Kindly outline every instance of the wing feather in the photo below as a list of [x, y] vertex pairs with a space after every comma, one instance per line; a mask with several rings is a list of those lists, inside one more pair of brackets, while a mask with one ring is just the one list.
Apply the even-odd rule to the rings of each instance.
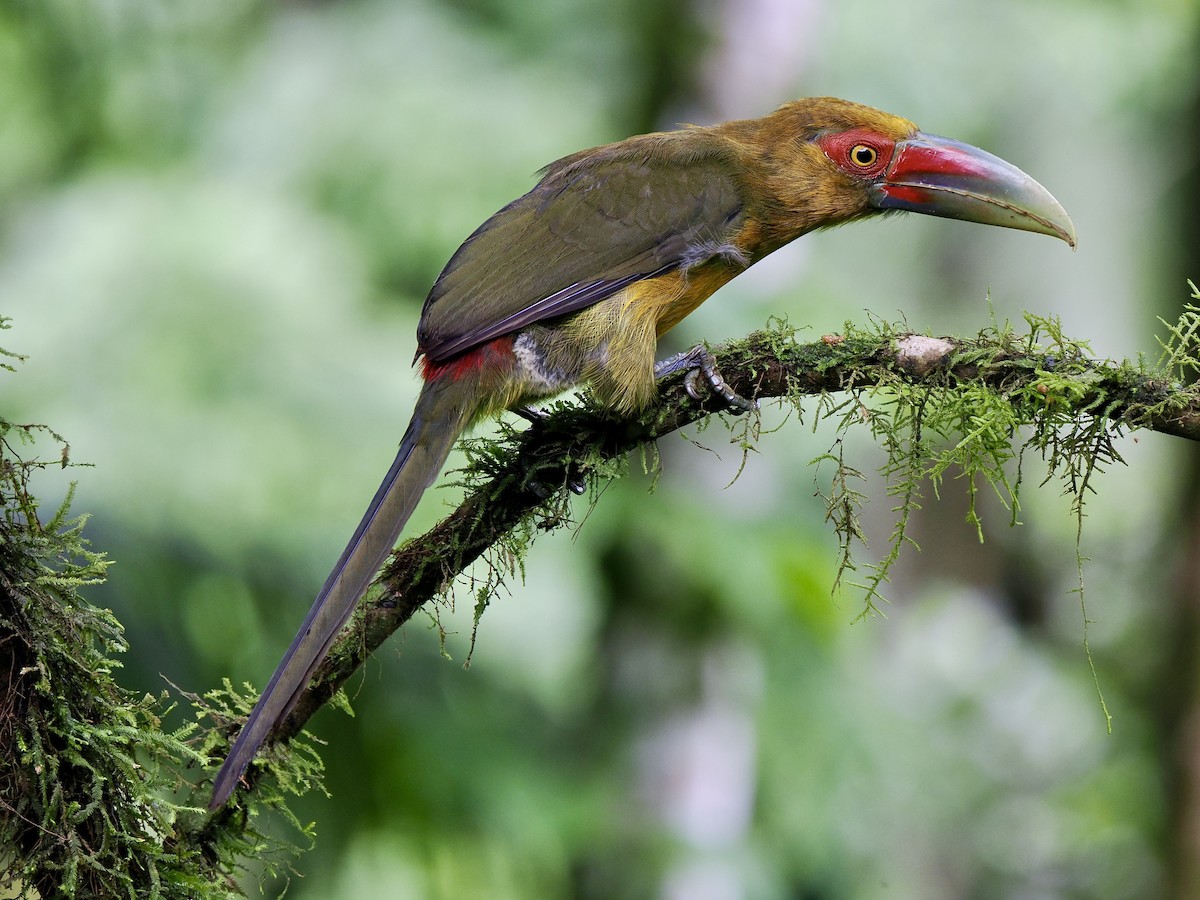
[[547, 174], [530, 192], [501, 209], [470, 236], [449, 261], [426, 300], [417, 334], [421, 351], [436, 363], [539, 321], [569, 314], [611, 296], [634, 282], [698, 263], [717, 252], [740, 229], [743, 199], [719, 146], [698, 154], [691, 145], [684, 155], [671, 134], [628, 141], [568, 158], [547, 168]]

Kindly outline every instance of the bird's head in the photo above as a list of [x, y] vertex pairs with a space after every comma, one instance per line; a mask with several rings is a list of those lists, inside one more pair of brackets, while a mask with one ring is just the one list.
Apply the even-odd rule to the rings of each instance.
[[914, 123], [872, 108], [832, 98], [813, 98], [789, 103], [762, 120], [761, 146], [769, 147], [771, 191], [782, 207], [794, 211], [793, 227], [802, 232], [888, 211], [909, 211], [1035, 232], [1061, 238], [1073, 248], [1076, 242], [1074, 226], [1063, 208], [1045, 188], [1012, 164], [972, 145], [921, 132]]

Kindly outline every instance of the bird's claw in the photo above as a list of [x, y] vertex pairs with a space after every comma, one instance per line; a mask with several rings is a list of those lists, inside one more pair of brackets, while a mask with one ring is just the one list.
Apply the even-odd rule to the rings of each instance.
[[525, 488], [539, 501], [545, 501], [553, 494], [553, 490], [547, 486], [545, 482], [538, 480], [530, 480], [525, 483]]
[[700, 386], [700, 376], [704, 378], [708, 391], [721, 397], [735, 415], [755, 411], [759, 408], [756, 400], [745, 398], [732, 389], [719, 372], [714, 355], [704, 345], [698, 345], [689, 350], [669, 358], [657, 364], [655, 368], [656, 377], [661, 377], [685, 369], [689, 370], [684, 379], [684, 387], [689, 396], [695, 400], [703, 401], [705, 392]]
[[572, 463], [566, 475], [565, 482], [567, 489], [576, 495], [581, 495], [585, 493], [587, 489], [586, 479], [575, 463]]
[[[526, 476], [525, 488], [540, 501], [544, 501], [554, 494], [559, 488], [564, 486], [574, 494], [581, 495], [587, 491], [586, 479], [577, 462], [571, 461], [567, 465], [561, 484], [552, 484], [540, 479]], [[550, 413], [542, 409], [526, 405], [511, 407], [511, 411], [535, 426], [550, 419]]]
[[526, 405], [511, 407], [513, 413], [531, 423], [537, 423], [549, 418], [549, 413], [539, 408]]
[[565, 486], [570, 492], [576, 495], [583, 495], [587, 489], [586, 477], [576, 462], [572, 461], [568, 465], [561, 485], [551, 485], [542, 480], [534, 478], [527, 481], [524, 487], [540, 501], [546, 500], [556, 492], [561, 486]]

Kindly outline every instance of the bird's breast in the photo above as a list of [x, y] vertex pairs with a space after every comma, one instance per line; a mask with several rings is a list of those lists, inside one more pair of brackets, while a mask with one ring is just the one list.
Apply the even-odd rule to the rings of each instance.
[[656, 336], [660, 337], [687, 317], [716, 291], [741, 271], [744, 266], [725, 264], [707, 264], [684, 270], [677, 270], [667, 275], [631, 286], [630, 291], [631, 296], [630, 305], [641, 314], [654, 319]]

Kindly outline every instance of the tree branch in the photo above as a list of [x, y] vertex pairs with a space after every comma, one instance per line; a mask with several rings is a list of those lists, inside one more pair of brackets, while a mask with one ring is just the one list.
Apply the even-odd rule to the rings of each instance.
[[[967, 384], [981, 385], [1027, 407], [1024, 415], [1030, 422], [1050, 409], [1062, 420], [1103, 419], [1114, 425], [1142, 428], [1200, 441], [1200, 394], [1127, 365], [1088, 359], [1080, 345], [1061, 342], [1049, 349], [1034, 347], [1032, 338], [998, 333], [972, 341], [911, 335], [827, 336], [819, 341], [798, 345], [787, 332], [762, 331], [714, 351], [724, 379], [738, 393], [761, 400], [876, 389], [901, 383], [935, 386], [953, 391]], [[566, 485], [600, 465], [715, 413], [727, 412], [719, 398], [692, 399], [684, 389], [681, 375], [663, 381], [656, 402], [636, 417], [617, 419], [589, 404], [562, 406], [515, 437], [487, 460], [487, 478], [472, 488], [457, 509], [425, 535], [410, 540], [398, 549], [382, 575], [383, 595], [365, 605], [322, 665], [292, 714], [278, 728], [271, 741], [289, 740], [339, 690], [373, 651], [470, 564], [537, 513], [564, 501]], [[557, 487], [548, 497], [546, 485]]]

